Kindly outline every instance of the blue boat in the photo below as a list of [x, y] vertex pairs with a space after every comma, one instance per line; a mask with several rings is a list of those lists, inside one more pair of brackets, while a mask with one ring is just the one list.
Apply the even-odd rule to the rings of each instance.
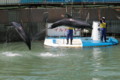
[[75, 37], [74, 36], [72, 45], [70, 44], [66, 44], [66, 37], [46, 37], [44, 43], [44, 45], [56, 47], [68, 47], [73, 48], [88, 47], [98, 47], [102, 46], [100, 47], [105, 46], [109, 46], [116, 45], [120, 42], [118, 40], [113, 37], [107, 37], [107, 41], [106, 42], [96, 41], [91, 39], [93, 38], [89, 37]]
[[118, 40], [113, 37], [107, 37], [107, 41], [106, 42], [96, 41], [93, 40], [89, 38], [84, 38], [82, 39], [83, 47], [90, 47], [94, 46], [98, 47], [103, 46], [109, 46], [116, 45], [120, 42]]

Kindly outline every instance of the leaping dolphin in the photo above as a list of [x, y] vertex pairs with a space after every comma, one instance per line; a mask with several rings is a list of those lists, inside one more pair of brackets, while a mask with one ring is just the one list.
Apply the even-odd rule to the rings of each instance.
[[11, 22], [11, 23], [15, 29], [19, 34], [28, 47], [29, 49], [30, 51], [31, 49], [31, 40], [29, 36], [27, 34], [23, 29], [23, 27], [19, 24], [15, 22]]
[[59, 26], [63, 26], [63, 25], [68, 27], [79, 28], [92, 28], [90, 24], [84, 21], [79, 20], [71, 18], [64, 18], [66, 19], [59, 20], [55, 22], [51, 25], [52, 26], [48, 28], [52, 29], [55, 28]]

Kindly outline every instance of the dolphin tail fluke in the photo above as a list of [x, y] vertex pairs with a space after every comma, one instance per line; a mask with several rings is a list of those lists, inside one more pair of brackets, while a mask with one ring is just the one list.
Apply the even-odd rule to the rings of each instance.
[[27, 35], [26, 40], [25, 42], [29, 49], [30, 51], [31, 49], [31, 40], [30, 36], [26, 33], [26, 37]]

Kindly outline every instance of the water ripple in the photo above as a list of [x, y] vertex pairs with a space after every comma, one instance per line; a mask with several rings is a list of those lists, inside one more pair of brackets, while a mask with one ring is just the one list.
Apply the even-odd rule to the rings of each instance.
[[66, 56], [63, 54], [55, 54], [48, 52], [44, 53], [42, 53], [38, 56], [47, 57], [55, 57]]
[[11, 56], [9, 57], [18, 56], [23, 56], [17, 53], [9, 52], [3, 52], [2, 54], [6, 56]]

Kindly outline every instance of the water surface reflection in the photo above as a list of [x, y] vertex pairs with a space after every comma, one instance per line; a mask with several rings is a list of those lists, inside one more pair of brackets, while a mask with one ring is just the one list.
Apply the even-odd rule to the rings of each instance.
[[18, 42], [20, 43], [15, 43], [7, 44], [7, 46], [3, 45], [5, 44], [0, 44], [0, 70], [0, 80], [119, 80], [120, 78], [120, 67], [119, 69], [120, 63], [120, 55], [119, 53], [120, 45], [110, 47], [92, 48], [59, 48], [47, 47], [43, 45], [43, 42], [33, 42], [32, 45], [32, 49], [30, 52], [27, 48], [22, 42]]

